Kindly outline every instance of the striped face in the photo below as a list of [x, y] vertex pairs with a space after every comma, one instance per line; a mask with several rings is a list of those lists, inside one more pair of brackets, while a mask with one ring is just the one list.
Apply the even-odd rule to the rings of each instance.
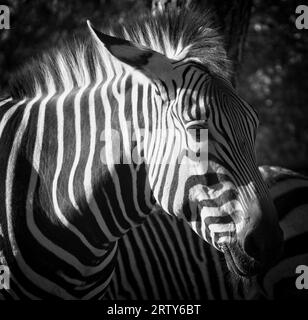
[[193, 64], [174, 64], [179, 83], [174, 78], [168, 83], [173, 83], [173, 88], [165, 84], [167, 100], [161, 105], [163, 113], [158, 125], [166, 124], [166, 133], [154, 139], [160, 147], [162, 157], [181, 160], [176, 163], [172, 160], [167, 164], [160, 165], [149, 163], [150, 168], [156, 168], [155, 182], [153, 178], [153, 191], [158, 202], [165, 211], [185, 218], [197, 234], [216, 248], [224, 252], [230, 268], [235, 272], [242, 275], [249, 275], [271, 262], [279, 253], [282, 238], [273, 204], [256, 165], [254, 145], [258, 124], [258, 118], [256, 112], [236, 94], [232, 87], [226, 80], [211, 75], [200, 66]]
[[256, 112], [236, 94], [229, 82], [215, 75], [211, 75], [207, 69], [198, 63], [183, 60], [178, 62], [173, 61], [158, 53], [148, 49], [137, 47], [129, 42], [104, 35], [92, 29], [99, 43], [103, 43], [110, 53], [123, 63], [139, 70], [132, 73], [142, 73], [150, 84], [152, 95], [149, 99], [149, 116], [144, 148], [144, 154], [148, 174], [147, 179], [156, 201], [169, 214], [184, 218], [198, 235], [219, 250], [223, 251], [230, 268], [238, 274], [246, 276], [251, 275], [274, 260], [279, 252], [282, 244], [282, 237], [274, 207], [256, 164], [254, 149], [254, 144], [258, 123]]

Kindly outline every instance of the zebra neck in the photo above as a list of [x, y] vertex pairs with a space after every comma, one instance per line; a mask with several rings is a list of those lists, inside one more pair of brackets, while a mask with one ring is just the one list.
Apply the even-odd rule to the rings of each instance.
[[[110, 96], [110, 90], [114, 90], [113, 84], [99, 86], [95, 89], [82, 89], [73, 94], [69, 93], [61, 103], [61, 97], [56, 101], [46, 105], [44, 129], [41, 145], [41, 156], [37, 170], [40, 179], [39, 204], [48, 215], [52, 222], [56, 223], [63, 214], [62, 223], [67, 224], [67, 220], [83, 232], [86, 238], [99, 243], [109, 243], [115, 241], [133, 227], [140, 224], [153, 207], [153, 201], [150, 189], [146, 178], [147, 174], [145, 164], [136, 165], [132, 156], [130, 160], [127, 155], [133, 153], [133, 148], [138, 149], [140, 141], [133, 141], [140, 124], [140, 113], [137, 109], [141, 104], [134, 99], [134, 95], [140, 90], [139, 86], [132, 86], [130, 78], [127, 78], [127, 84], [119, 86], [125, 89], [125, 94]], [[118, 146], [121, 155], [120, 159], [116, 159], [114, 152]], [[136, 190], [144, 190], [144, 194], [140, 194]], [[35, 149], [28, 146], [27, 149]]]

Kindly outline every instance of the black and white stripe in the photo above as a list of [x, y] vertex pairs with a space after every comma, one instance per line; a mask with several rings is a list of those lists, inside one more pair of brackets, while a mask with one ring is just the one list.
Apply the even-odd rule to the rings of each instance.
[[[157, 204], [168, 213], [185, 219], [199, 236], [228, 257], [228, 265], [234, 272], [244, 275], [254, 274], [267, 264], [279, 252], [281, 236], [268, 191], [257, 168], [254, 153], [254, 140], [258, 123], [257, 113], [236, 94], [229, 81], [223, 44], [208, 15], [185, 11], [164, 13], [109, 32], [112, 36], [97, 31], [89, 24], [91, 37], [87, 43], [77, 42], [59, 50], [52, 51], [28, 65], [14, 79], [12, 85], [12, 98], [0, 103], [0, 198], [0, 219], [3, 235], [3, 257], [11, 272], [11, 290], [4, 293], [5, 297], [36, 299], [48, 298], [81, 299], [100, 299], [111, 279], [117, 257], [117, 241], [131, 228], [141, 223]], [[209, 155], [207, 163], [189, 158], [187, 150], [201, 151], [208, 143]], [[130, 136], [136, 135], [137, 154], [145, 160], [141, 163], [125, 162], [131, 157]], [[208, 129], [208, 137], [193, 136], [189, 129]], [[121, 145], [122, 162], [118, 164], [115, 151]], [[201, 143], [198, 150], [195, 142]]]
[[268, 185], [279, 215], [280, 224], [284, 232], [284, 253], [278, 262], [265, 273], [249, 281], [241, 279], [237, 279], [227, 270], [223, 255], [200, 240], [184, 222], [162, 214], [151, 215], [143, 225], [129, 231], [119, 242], [119, 257], [114, 276], [106, 295], [106, 299], [135, 300], [161, 299], [206, 300], [228, 300], [257, 299], [262, 296], [267, 299], [308, 299], [306, 290], [298, 290], [294, 284], [298, 276], [295, 272], [298, 265], [308, 265], [308, 252], [307, 248], [308, 234], [308, 177], [296, 173], [279, 167], [259, 166], [263, 177]]
[[308, 300], [308, 294], [307, 290], [299, 290], [296, 286], [296, 281], [299, 275], [296, 271], [297, 267], [301, 265], [308, 266], [308, 177], [298, 174], [295, 172], [278, 167], [273, 167], [265, 166], [260, 168], [262, 173], [270, 188], [271, 195], [275, 202], [279, 216], [280, 225], [284, 233], [284, 252], [279, 262], [269, 270], [258, 277], [257, 281], [263, 295], [269, 299], [287, 299]]

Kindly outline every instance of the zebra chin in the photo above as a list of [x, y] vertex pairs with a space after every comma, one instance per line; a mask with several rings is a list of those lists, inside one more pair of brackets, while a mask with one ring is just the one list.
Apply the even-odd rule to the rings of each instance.
[[249, 278], [254, 276], [260, 273], [264, 268], [261, 263], [257, 261], [253, 258], [247, 255], [241, 247], [236, 242], [231, 244], [224, 244], [220, 246], [220, 250], [223, 252], [227, 265], [228, 269], [234, 274], [240, 277]]

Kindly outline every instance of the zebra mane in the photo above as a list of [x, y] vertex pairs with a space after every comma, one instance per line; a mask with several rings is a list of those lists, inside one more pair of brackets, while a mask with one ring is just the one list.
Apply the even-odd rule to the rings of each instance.
[[[219, 32], [219, 28], [214, 14], [210, 11], [201, 14], [194, 10], [182, 9], [184, 10], [167, 10], [154, 16], [148, 13], [137, 19], [125, 21], [124, 25], [118, 24], [102, 31], [108, 34], [129, 40], [137, 44], [142, 45], [161, 53], [174, 60], [190, 59], [199, 62], [207, 67], [210, 72], [229, 79], [231, 72], [231, 64], [227, 57], [223, 39]], [[10, 93], [13, 98], [28, 98], [53, 91], [59, 92], [89, 85], [91, 83], [97, 81], [101, 74], [101, 70], [105, 68], [104, 61], [106, 54], [93, 38], [80, 37], [68, 42], [60, 48], [50, 50], [44, 53], [38, 58], [33, 59], [17, 72], [13, 76], [10, 82]]]

